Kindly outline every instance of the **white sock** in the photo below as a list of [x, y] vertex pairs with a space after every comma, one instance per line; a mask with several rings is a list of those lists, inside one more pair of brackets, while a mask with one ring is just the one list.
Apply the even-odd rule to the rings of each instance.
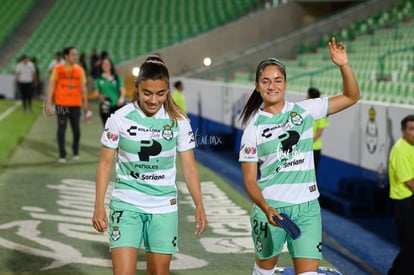
[[318, 272], [306, 272], [298, 274], [299, 275], [318, 275]]
[[273, 275], [275, 271], [276, 267], [276, 265], [271, 269], [269, 270], [261, 268], [255, 263], [254, 266], [253, 270], [252, 275]]

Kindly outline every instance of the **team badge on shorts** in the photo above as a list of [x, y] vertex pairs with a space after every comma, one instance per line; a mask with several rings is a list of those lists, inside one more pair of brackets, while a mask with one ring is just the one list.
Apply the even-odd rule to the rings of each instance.
[[119, 227], [117, 226], [115, 226], [112, 232], [111, 237], [113, 241], [117, 241], [120, 238], [121, 234], [119, 230]]
[[260, 238], [258, 237], [256, 241], [256, 249], [259, 253], [260, 252], [263, 250], [263, 246]]

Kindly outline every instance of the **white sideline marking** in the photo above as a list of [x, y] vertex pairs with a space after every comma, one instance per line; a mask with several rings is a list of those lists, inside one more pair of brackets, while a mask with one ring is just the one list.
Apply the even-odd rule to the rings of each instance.
[[13, 112], [15, 109], [19, 107], [22, 103], [23, 102], [19, 101], [17, 102], [13, 105], [14, 106], [9, 107], [6, 111], [1, 114], [0, 115], [0, 122]]

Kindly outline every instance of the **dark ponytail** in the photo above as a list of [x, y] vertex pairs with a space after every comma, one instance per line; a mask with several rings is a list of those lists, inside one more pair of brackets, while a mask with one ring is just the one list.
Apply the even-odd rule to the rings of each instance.
[[260, 94], [257, 90], [254, 90], [250, 96], [240, 115], [240, 119], [242, 119], [242, 125], [244, 126], [250, 118], [254, 112], [255, 113], [258, 110], [263, 102], [263, 100]]

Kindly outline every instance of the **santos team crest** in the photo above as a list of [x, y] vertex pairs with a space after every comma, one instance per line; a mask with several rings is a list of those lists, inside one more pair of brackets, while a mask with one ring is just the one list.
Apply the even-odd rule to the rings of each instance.
[[163, 132], [162, 130], [162, 135], [164, 139], [168, 141], [172, 139], [174, 135], [173, 136], [173, 132], [170, 125], [165, 125], [164, 128]]
[[299, 114], [297, 112], [293, 112], [290, 114], [291, 122], [295, 125], [301, 125], [303, 122], [303, 117]]

